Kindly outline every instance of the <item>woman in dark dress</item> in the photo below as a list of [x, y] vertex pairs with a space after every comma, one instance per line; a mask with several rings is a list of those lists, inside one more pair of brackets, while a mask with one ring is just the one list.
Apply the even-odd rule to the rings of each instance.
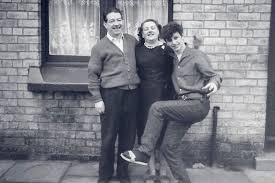
[[[140, 100], [138, 117], [137, 130], [138, 143], [141, 144], [141, 138], [143, 134], [147, 119], [148, 112], [151, 104], [157, 101], [169, 99], [169, 95], [171, 94], [170, 85], [172, 69], [172, 59], [169, 55], [169, 52], [172, 52], [172, 49], [165, 44], [159, 40], [159, 35], [161, 27], [156, 20], [151, 19], [147, 19], [140, 26], [138, 35], [140, 40], [139, 44], [136, 47], [136, 57], [137, 63], [138, 73], [141, 79], [141, 82], [139, 90], [140, 94], [139, 98]], [[149, 167], [150, 175], [148, 179], [154, 179], [156, 174], [155, 163], [155, 158], [153, 155], [149, 163]], [[161, 166], [165, 170], [160, 170], [160, 174], [164, 174], [166, 171], [165, 161], [159, 152], [159, 159]], [[160, 144], [162, 139], [160, 138], [158, 143]]]

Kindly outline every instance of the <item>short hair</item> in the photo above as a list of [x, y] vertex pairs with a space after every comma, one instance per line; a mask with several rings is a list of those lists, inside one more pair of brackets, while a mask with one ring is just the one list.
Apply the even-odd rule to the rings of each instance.
[[167, 25], [163, 26], [161, 34], [161, 37], [166, 41], [171, 41], [171, 39], [174, 33], [178, 32], [182, 37], [183, 31], [183, 27], [177, 23], [175, 22], [169, 22]]
[[118, 8], [112, 7], [114, 8], [111, 8], [107, 10], [103, 13], [103, 18], [104, 22], [105, 22], [109, 21], [107, 19], [107, 15], [111, 13], [118, 13], [122, 16], [120, 17], [123, 17], [121, 10], [118, 9]]
[[138, 33], [139, 43], [142, 44], [145, 42], [144, 38], [142, 36], [143, 29], [143, 25], [148, 22], [154, 22], [157, 27], [159, 31], [160, 34], [162, 27], [158, 22], [157, 20], [153, 19], [147, 19], [143, 21], [138, 29]]

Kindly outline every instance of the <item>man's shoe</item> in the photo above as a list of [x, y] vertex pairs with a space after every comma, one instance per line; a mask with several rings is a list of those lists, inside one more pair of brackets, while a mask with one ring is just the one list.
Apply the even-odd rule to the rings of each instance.
[[109, 179], [98, 179], [97, 183], [109, 183]]
[[97, 183], [109, 183], [109, 181], [107, 180], [98, 180]]
[[130, 151], [126, 151], [120, 154], [121, 157], [125, 160], [131, 163], [133, 163], [141, 165], [147, 166], [148, 162], [150, 157], [146, 154], [137, 150], [128, 150]]
[[120, 183], [131, 183], [131, 181], [129, 177], [125, 178], [120, 178]]

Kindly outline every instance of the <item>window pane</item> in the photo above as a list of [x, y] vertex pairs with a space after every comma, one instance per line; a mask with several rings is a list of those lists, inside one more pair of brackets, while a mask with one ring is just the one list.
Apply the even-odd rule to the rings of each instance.
[[49, 55], [67, 55], [86, 56], [90, 56], [90, 51], [93, 45], [99, 40], [100, 30], [100, 11], [99, 0], [49, 0]]
[[125, 22], [125, 32], [129, 33], [135, 36], [137, 36], [137, 30], [141, 23], [143, 21], [148, 18], [152, 19], [156, 19], [161, 25], [164, 25], [168, 23], [168, 0], [117, 0], [117, 7], [123, 11], [123, 15]]

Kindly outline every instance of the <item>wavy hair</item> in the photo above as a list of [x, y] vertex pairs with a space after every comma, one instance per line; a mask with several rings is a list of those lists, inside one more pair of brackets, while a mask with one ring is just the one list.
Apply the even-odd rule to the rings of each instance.
[[144, 44], [145, 41], [143, 37], [142, 36], [143, 29], [143, 25], [148, 22], [154, 22], [156, 25], [159, 31], [159, 37], [160, 35], [160, 34], [162, 27], [158, 22], [157, 20], [153, 19], [147, 19], [143, 21], [138, 29], [138, 34], [137, 34], [139, 39], [139, 43], [140, 45]]
[[122, 19], [123, 17], [121, 10], [117, 8], [113, 7], [111, 8], [110, 8], [104, 12], [103, 13], [103, 18], [104, 22], [105, 22], [109, 21], [107, 19], [107, 15], [111, 13], [119, 13], [121, 16]]
[[183, 27], [177, 23], [175, 22], [169, 22], [168, 24], [164, 26], [161, 33], [161, 37], [166, 41], [171, 41], [171, 39], [174, 33], [178, 32], [182, 37], [183, 33]]

